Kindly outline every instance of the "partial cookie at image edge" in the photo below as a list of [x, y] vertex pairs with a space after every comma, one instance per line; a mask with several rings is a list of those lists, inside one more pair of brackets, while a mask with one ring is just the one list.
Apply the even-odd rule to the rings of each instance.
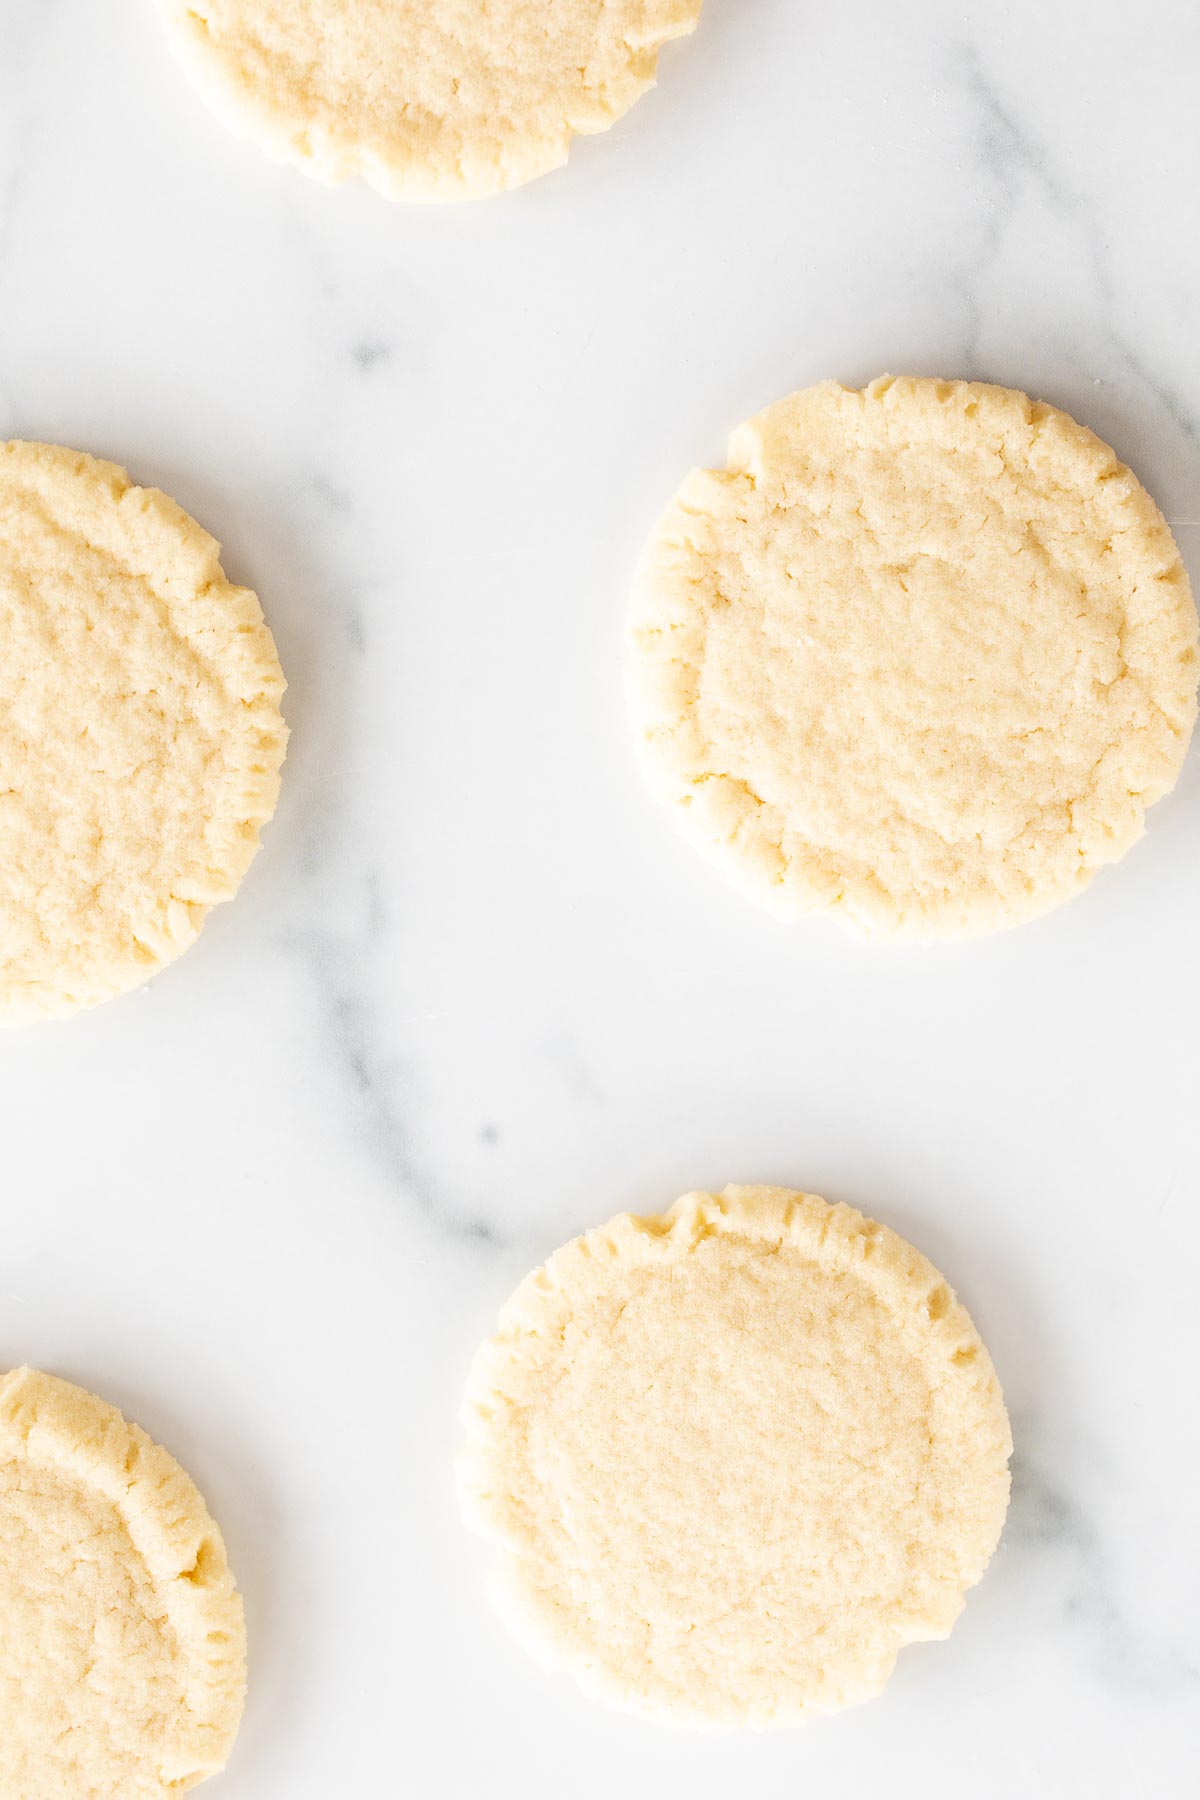
[[[82, 1782], [93, 1800], [118, 1800], [190, 1789], [225, 1768], [241, 1720], [247, 1680], [244, 1614], [220, 1533], [195, 1485], [172, 1456], [110, 1404], [70, 1382], [23, 1366], [0, 1376], [0, 1583], [9, 1609], [0, 1638], [0, 1705], [7, 1694], [17, 1707], [0, 1738], [0, 1786], [29, 1800], [63, 1793], [61, 1782]], [[87, 1524], [93, 1534], [86, 1543], [60, 1535], [68, 1521]], [[92, 1617], [92, 1600], [127, 1612]], [[121, 1660], [123, 1650], [138, 1658], [137, 1674]], [[58, 1644], [54, 1658], [38, 1648], [44, 1639]], [[69, 1675], [75, 1661], [88, 1678]]]
[[211, 907], [233, 896], [259, 847], [261, 829], [274, 814], [288, 734], [279, 706], [286, 684], [256, 595], [225, 580], [218, 544], [189, 514], [157, 489], [137, 487], [120, 466], [62, 446], [16, 441], [0, 446], [0, 604], [9, 652], [0, 685], [0, 757], [7, 789], [0, 803], [0, 837], [6, 874], [0, 889], [0, 1025], [67, 1016], [140, 986], [194, 943]]
[[[356, 21], [330, 0], [323, 19], [273, 20], [273, 37], [256, 9], [239, 0], [212, 0], [205, 8], [182, 0], [157, 0], [175, 57], [212, 113], [234, 135], [328, 186], [359, 177], [386, 200], [430, 203], [471, 200], [514, 189], [565, 164], [573, 137], [607, 131], [655, 84], [658, 53], [666, 43], [694, 31], [703, 0], [562, 0], [562, 13], [552, 20], [525, 0], [505, 0], [480, 15], [480, 42], [462, 42], [457, 10], [431, 0], [395, 19], [392, 44], [356, 38]], [[380, 74], [390, 72], [396, 92]]]

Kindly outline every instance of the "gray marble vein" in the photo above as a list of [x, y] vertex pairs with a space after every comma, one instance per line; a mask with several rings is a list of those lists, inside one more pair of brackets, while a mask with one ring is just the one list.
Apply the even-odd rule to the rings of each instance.
[[1005, 1542], [1011, 1554], [1034, 1556], [1041, 1579], [1051, 1591], [1072, 1636], [1078, 1639], [1078, 1653], [1087, 1659], [1103, 1682], [1122, 1692], [1139, 1691], [1165, 1696], [1200, 1685], [1200, 1662], [1192, 1648], [1152, 1634], [1134, 1622], [1117, 1597], [1111, 1547], [1094, 1522], [1086, 1505], [1019, 1447], [1022, 1437], [1019, 1420], [1015, 1434], [1019, 1446], [1012, 1463], [1012, 1497]]
[[429, 1226], [450, 1239], [488, 1248], [502, 1248], [506, 1241], [494, 1222], [473, 1210], [467, 1198], [450, 1192], [417, 1147], [421, 1099], [419, 1074], [412, 1064], [389, 1050], [394, 1033], [386, 1030], [371, 1000], [373, 961], [392, 941], [378, 877], [367, 876], [359, 930], [351, 934], [315, 931], [302, 937], [299, 946], [319, 999], [324, 1036], [344, 1085], [362, 1143], [375, 1167], [382, 1173], [402, 1205], [413, 1207]]

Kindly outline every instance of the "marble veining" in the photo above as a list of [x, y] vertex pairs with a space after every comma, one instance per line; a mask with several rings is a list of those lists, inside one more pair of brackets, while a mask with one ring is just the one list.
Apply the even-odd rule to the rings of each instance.
[[368, 876], [360, 929], [351, 935], [315, 934], [303, 943], [303, 950], [320, 1002], [328, 1045], [353, 1097], [361, 1130], [372, 1159], [402, 1203], [415, 1206], [430, 1224], [452, 1239], [485, 1245], [501, 1244], [504, 1237], [494, 1222], [471, 1214], [448, 1192], [433, 1169], [419, 1161], [413, 1147], [410, 1115], [420, 1102], [411, 1071], [399, 1066], [381, 1047], [380, 1034], [369, 997], [371, 961], [389, 942], [387, 915], [377, 879]]
[[[325, 191], [226, 136], [186, 89], [147, 1], [6, 0], [0, 11], [0, 406], [4, 433], [78, 443], [171, 490], [221, 539], [227, 571], [259, 591], [288, 675], [291, 740], [280, 811], [237, 902], [216, 912], [194, 950], [142, 992], [77, 1022], [0, 1039], [5, 1157], [0, 1265], [0, 1364], [26, 1359], [111, 1393], [194, 1471], [225, 1531], [250, 1614], [251, 1705], [222, 1796], [276, 1800], [367, 1794], [579, 1800], [964, 1793], [976, 1800], [1173, 1800], [1192, 1791], [1197, 1745], [1200, 1435], [1188, 1381], [1200, 1355], [1195, 893], [1200, 889], [1200, 752], [1132, 855], [1071, 906], [1017, 933], [944, 951], [878, 951], [762, 918], [680, 845], [642, 792], [624, 720], [620, 662], [625, 590], [643, 539], [688, 466], [719, 462], [728, 429], [796, 385], [906, 371], [998, 379], [1065, 406], [1115, 445], [1156, 495], [1200, 577], [1200, 241], [1194, 231], [1200, 14], [1190, 0], [1061, 0], [1060, 5], [707, 0], [698, 33], [663, 54], [659, 86], [608, 135], [576, 143], [567, 169], [502, 200], [449, 209], [392, 208], [360, 188]], [[524, 1271], [585, 1225], [731, 1180], [781, 1180], [854, 1202], [926, 1247], [973, 1310], [1005, 1384], [1017, 1437], [1012, 1514], [999, 1554], [948, 1643], [907, 1650], [883, 1700], [798, 1735], [693, 1740], [592, 1708], [509, 1645], [456, 1519], [451, 1471], [461, 1382], [475, 1343]]]
[[1151, 1696], [1192, 1689], [1200, 1682], [1200, 1665], [1189, 1645], [1145, 1632], [1129, 1617], [1116, 1594], [1105, 1541], [1084, 1503], [1047, 1477], [1019, 1451], [1012, 1463], [1013, 1489], [1006, 1538], [1011, 1550], [1036, 1557], [1039, 1578], [1047, 1584], [1065, 1621], [1079, 1630], [1080, 1654], [1086, 1657], [1096, 1676], [1119, 1693], [1135, 1690]]

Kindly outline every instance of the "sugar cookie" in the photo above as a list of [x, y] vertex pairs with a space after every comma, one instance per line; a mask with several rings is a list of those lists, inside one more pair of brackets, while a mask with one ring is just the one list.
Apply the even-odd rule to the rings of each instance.
[[476, 1359], [468, 1387], [461, 1489], [469, 1523], [501, 1546], [501, 1599], [516, 1629], [545, 1661], [566, 1666], [595, 1693], [679, 1724], [788, 1725], [878, 1694], [904, 1644], [946, 1636], [994, 1550], [1006, 1512], [1011, 1438], [996, 1375], [970, 1320], [935, 1269], [906, 1242], [847, 1207], [779, 1188], [735, 1188], [683, 1197], [663, 1218], [620, 1217], [564, 1247], [519, 1287]]
[[278, 708], [284, 680], [256, 597], [224, 580], [216, 542], [164, 494], [132, 486], [123, 470], [70, 450], [29, 443], [0, 444], [0, 971], [0, 1023], [67, 1014], [138, 985], [193, 943], [211, 906], [234, 895], [274, 808], [287, 735]]
[[245, 1638], [242, 1609], [220, 1535], [194, 1485], [170, 1456], [114, 1408], [76, 1386], [44, 1374], [22, 1368], [0, 1378], [0, 1794], [23, 1800], [60, 1800], [67, 1795], [99, 1800], [136, 1800], [188, 1790], [224, 1768], [240, 1721], [245, 1687]]
[[458, 0], [281, 0], [160, 0], [178, 56], [202, 94], [231, 130], [256, 140], [269, 154], [329, 183], [360, 175], [387, 198], [423, 201], [460, 200], [513, 188], [565, 163], [572, 137], [606, 130], [654, 83], [658, 52], [665, 42], [694, 30], [702, 0], [490, 0], [486, 6]]
[[929, 939], [975, 935], [1022, 922], [1073, 896], [1141, 835], [1145, 810], [1175, 784], [1196, 716], [1196, 614], [1179, 551], [1155, 503], [1109, 448], [1063, 413], [1001, 388], [974, 383], [882, 378], [858, 393], [827, 382], [775, 405], [732, 435], [727, 470], [693, 472], [668, 508], [640, 564], [632, 612], [632, 708], [651, 780], [697, 844], [783, 917], [829, 911], [866, 933]]

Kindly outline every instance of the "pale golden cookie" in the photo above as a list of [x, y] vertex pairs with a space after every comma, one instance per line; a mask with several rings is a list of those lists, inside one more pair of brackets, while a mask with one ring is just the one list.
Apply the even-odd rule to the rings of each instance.
[[632, 613], [632, 709], [650, 778], [691, 839], [782, 917], [829, 911], [864, 932], [926, 939], [969, 936], [1020, 923], [1071, 897], [1142, 835], [1145, 810], [1175, 784], [1196, 718], [1197, 618], [1179, 551], [1155, 503], [1109, 448], [1063, 413], [1011, 391], [976, 383], [881, 378], [859, 393], [828, 382], [778, 403], [732, 435], [727, 470], [694, 472], [666, 511], [638, 569]]
[[497, 1335], [479, 1350], [468, 1386], [460, 1486], [469, 1523], [500, 1546], [501, 1602], [516, 1630], [545, 1661], [569, 1668], [592, 1692], [677, 1724], [789, 1726], [878, 1694], [904, 1644], [946, 1636], [997, 1544], [1007, 1506], [1010, 1433], [996, 1374], [970, 1320], [935, 1269], [907, 1243], [849, 1208], [781, 1188], [730, 1188], [719, 1195], [687, 1194], [663, 1218], [620, 1217], [565, 1246], [523, 1283], [501, 1313]]
[[565, 163], [572, 137], [606, 130], [654, 83], [658, 53], [665, 42], [694, 30], [702, 0], [470, 0], [160, 0], [177, 53], [201, 93], [229, 128], [258, 142], [267, 153], [329, 183], [359, 175], [387, 198], [422, 201], [461, 200], [515, 187]]
[[245, 1636], [242, 1609], [219, 1532], [192, 1482], [169, 1455], [114, 1408], [78, 1387], [44, 1374], [22, 1368], [0, 1378], [0, 1794], [11, 1800], [136, 1800], [188, 1790], [224, 1768], [241, 1718], [245, 1689]]
[[193, 943], [212, 904], [231, 898], [257, 849], [260, 829], [274, 811], [287, 734], [278, 707], [285, 683], [255, 595], [224, 580], [216, 541], [159, 491], [132, 487], [123, 469], [70, 450], [29, 443], [0, 444], [0, 907], [0, 1024], [60, 1015], [103, 1001], [140, 984]]

